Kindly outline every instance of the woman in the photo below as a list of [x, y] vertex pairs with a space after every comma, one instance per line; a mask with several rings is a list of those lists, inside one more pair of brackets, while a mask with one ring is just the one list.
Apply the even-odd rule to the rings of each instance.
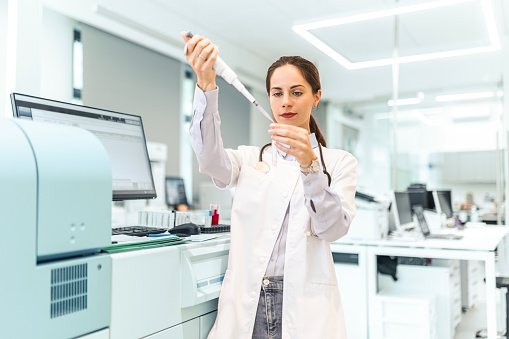
[[[300, 57], [282, 57], [269, 68], [266, 80], [266, 85], [272, 111], [277, 124], [271, 124], [269, 132], [279, 150], [266, 149], [261, 156], [269, 168], [268, 173], [254, 168], [260, 162], [260, 147], [241, 146], [236, 150], [223, 148], [220, 130], [215, 73], [212, 67], [218, 55], [218, 48], [207, 39], [197, 35], [190, 39], [182, 32], [186, 44], [186, 58], [197, 75], [193, 117], [190, 129], [192, 146], [197, 156], [201, 172], [210, 175], [218, 188], [236, 187], [231, 220], [231, 240], [228, 266], [219, 299], [218, 316], [208, 338], [259, 338], [346, 338], [343, 312], [329, 243], [345, 235], [355, 214], [356, 160], [349, 152], [324, 148], [325, 142], [311, 113], [313, 107], [317, 106], [321, 97], [319, 77], [315, 65]], [[277, 166], [272, 166], [272, 154], [278, 152]], [[330, 175], [330, 182], [324, 171], [325, 166]]]

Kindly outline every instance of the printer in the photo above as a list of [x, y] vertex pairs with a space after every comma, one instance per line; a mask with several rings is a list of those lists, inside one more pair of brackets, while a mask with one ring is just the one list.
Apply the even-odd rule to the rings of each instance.
[[88, 131], [74, 127], [0, 118], [0, 226], [2, 238], [0, 248], [0, 338], [77, 338], [89, 336], [100, 337], [107, 335], [110, 322], [111, 260], [109, 255], [100, 253], [101, 248], [111, 244], [111, 215], [112, 183], [110, 162], [105, 149], [98, 139]]
[[342, 238], [342, 241], [349, 240], [379, 240], [384, 238], [387, 236], [389, 229], [389, 213], [390, 201], [384, 196], [365, 190], [358, 189], [355, 196], [356, 211], [356, 215], [351, 224], [348, 232], [346, 236]]

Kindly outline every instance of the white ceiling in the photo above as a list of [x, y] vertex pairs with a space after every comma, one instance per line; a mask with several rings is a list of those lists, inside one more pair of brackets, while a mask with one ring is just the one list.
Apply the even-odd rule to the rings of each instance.
[[[364, 13], [394, 5], [394, 0], [281, 0], [277, 1], [261, 0], [248, 0], [242, 1], [220, 0], [209, 1], [187, 0], [184, 7], [181, 1], [167, 0], [152, 0], [188, 22], [207, 28], [215, 35], [241, 46], [270, 63], [282, 55], [301, 55], [316, 63], [320, 71], [324, 97], [335, 102], [350, 102], [389, 98], [392, 94], [392, 83], [391, 66], [354, 70], [347, 70], [292, 31], [292, 25], [313, 22], [321, 19], [339, 17], [357, 13]], [[404, 64], [400, 65], [400, 97], [415, 96], [416, 92], [456, 92], [473, 88], [493, 90], [501, 80], [503, 55], [509, 57], [508, 47], [509, 0], [492, 0], [496, 17], [502, 50], [494, 52]], [[414, 54], [488, 45], [489, 40], [479, 1], [400, 16], [400, 54]], [[359, 61], [390, 57], [392, 53], [394, 36], [394, 17], [314, 30], [313, 33], [352, 61]], [[430, 0], [399, 0], [401, 5], [425, 2]], [[266, 76], [260, 73], [259, 78]]]

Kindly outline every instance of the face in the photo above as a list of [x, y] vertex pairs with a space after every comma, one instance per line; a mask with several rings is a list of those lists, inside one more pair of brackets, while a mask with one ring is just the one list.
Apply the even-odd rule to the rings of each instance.
[[270, 89], [269, 98], [272, 111], [277, 123], [291, 125], [301, 127], [309, 131], [309, 123], [312, 107], [318, 104], [321, 96], [321, 89], [314, 95], [310, 85], [302, 75], [298, 68], [292, 65], [286, 65], [276, 69], [273, 73], [270, 82]]

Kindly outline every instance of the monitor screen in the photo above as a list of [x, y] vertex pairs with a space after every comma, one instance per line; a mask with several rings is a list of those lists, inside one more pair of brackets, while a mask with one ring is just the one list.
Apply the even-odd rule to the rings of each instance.
[[412, 212], [410, 200], [408, 192], [394, 192], [395, 200], [395, 209], [397, 212], [395, 216], [399, 221], [395, 223], [402, 227], [409, 224], [412, 224], [413, 222]]
[[432, 191], [408, 191], [411, 206], [412, 210], [414, 206], [421, 205], [423, 209], [428, 210], [435, 211], [435, 207], [433, 198]]
[[165, 186], [166, 190], [166, 204], [169, 206], [175, 207], [179, 205], [188, 205], [186, 195], [184, 182], [183, 178], [175, 177], [166, 177], [166, 182]]
[[433, 195], [433, 191], [427, 191], [427, 205], [424, 206], [425, 209], [436, 212], [436, 207], [434, 201]]
[[437, 191], [438, 202], [440, 205], [441, 212], [445, 214], [447, 218], [451, 218], [454, 216], [452, 206], [451, 191], [449, 190], [444, 190], [440, 191]]
[[18, 118], [49, 123], [79, 127], [93, 133], [103, 144], [109, 156], [112, 170], [112, 180], [113, 200], [144, 199], [155, 198], [156, 194], [141, 117], [133, 115], [50, 100], [16, 93], [11, 93], [11, 100], [14, 116]]

